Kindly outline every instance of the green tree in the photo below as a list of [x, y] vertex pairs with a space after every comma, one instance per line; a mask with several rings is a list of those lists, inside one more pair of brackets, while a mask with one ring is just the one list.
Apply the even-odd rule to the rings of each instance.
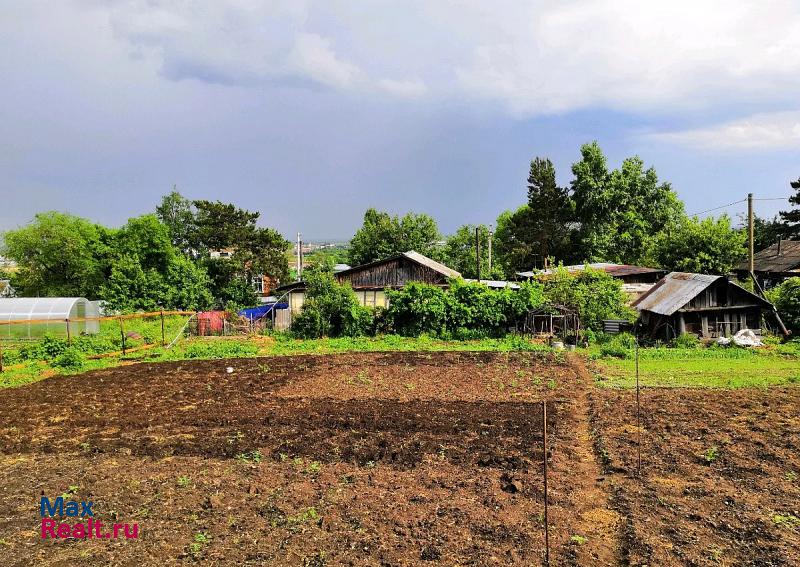
[[[447, 238], [440, 257], [445, 265], [461, 273], [464, 278], [477, 278], [477, 270], [475, 233], [476, 225], [463, 225], [455, 233]], [[478, 225], [478, 229], [480, 244], [481, 270], [481, 278], [490, 279], [500, 279], [504, 276], [502, 271], [493, 260], [493, 266], [490, 272], [489, 267], [489, 253], [488, 249], [489, 229], [484, 225]]]
[[[289, 273], [287, 254], [290, 243], [272, 228], [257, 227], [260, 213], [239, 208], [232, 204], [219, 201], [196, 200], [192, 203], [196, 211], [191, 231], [186, 238], [197, 255], [197, 262], [210, 276], [212, 294], [218, 307], [237, 308], [252, 306], [258, 301], [251, 284], [256, 275], [266, 275], [277, 282], [284, 281]], [[210, 251], [232, 248], [233, 256], [225, 258], [210, 258]]]
[[414, 250], [424, 255], [435, 258], [440, 257], [438, 248], [441, 236], [434, 218], [424, 214], [407, 213], [402, 218], [370, 208], [365, 213], [362, 225], [350, 241], [349, 256], [350, 264], [359, 265], [387, 258], [407, 251]]
[[570, 273], [563, 266], [555, 269], [553, 274], [544, 281], [544, 296], [547, 302], [554, 305], [563, 305], [577, 312], [580, 318], [582, 326], [597, 332], [603, 330], [603, 319], [631, 319], [635, 316], [627, 305], [628, 299], [622, 288], [621, 282], [603, 271], [587, 268], [576, 273]]
[[493, 249], [496, 258], [495, 263], [503, 272], [506, 278], [514, 278], [516, 272], [526, 271], [543, 264], [543, 260], [539, 256], [534, 237], [534, 213], [527, 204], [521, 206], [515, 211], [505, 211], [498, 216]]
[[563, 261], [572, 257], [572, 240], [571, 235], [575, 222], [575, 206], [569, 194], [569, 189], [557, 186], [555, 169], [550, 159], [536, 158], [531, 161], [528, 182], [528, 199], [527, 232], [532, 239], [531, 243], [537, 251], [538, 259], [551, 258]]
[[790, 186], [796, 193], [789, 198], [789, 202], [795, 207], [787, 211], [781, 211], [780, 214], [782, 220], [786, 227], [785, 238], [790, 239], [795, 239], [800, 238], [800, 177], [798, 180], [790, 182]]
[[440, 335], [446, 333], [448, 327], [447, 322], [448, 316], [452, 309], [452, 296], [446, 293], [441, 287], [417, 282], [410, 282], [400, 290], [387, 290], [389, 305], [387, 312], [387, 317], [394, 332], [404, 336], [418, 336], [422, 334]]
[[192, 236], [195, 231], [195, 215], [192, 202], [181, 195], [174, 187], [172, 192], [162, 197], [161, 203], [156, 208], [156, 215], [163, 224], [167, 226], [173, 245], [187, 255], [191, 247]]
[[108, 242], [113, 232], [80, 217], [52, 211], [37, 214], [32, 222], [26, 226], [5, 232], [2, 254], [18, 263], [18, 271], [15, 276], [15, 285], [20, 295], [35, 296], [80, 296], [92, 299], [98, 298], [98, 289], [106, 274], [109, 251]]
[[647, 243], [652, 237], [671, 225], [679, 222], [684, 215], [683, 205], [668, 183], [660, 183], [653, 167], [645, 169], [643, 161], [638, 157], [631, 157], [624, 160], [620, 169], [608, 171], [607, 160], [596, 141], [581, 147], [581, 160], [573, 165], [572, 196], [575, 202], [577, 219], [580, 224], [580, 242], [583, 259], [589, 261], [604, 261], [636, 264], [643, 261], [647, 248]]
[[767, 219], [756, 216], [754, 218], [754, 247], [756, 252], [764, 249], [774, 244], [781, 238], [787, 238], [787, 234], [790, 232], [785, 224], [779, 220], [777, 216], [771, 219]]
[[794, 335], [800, 334], [800, 277], [793, 277], [784, 281], [779, 285], [767, 292], [769, 298], [774, 304], [787, 328], [791, 330]]
[[208, 289], [209, 281], [205, 271], [197, 266], [177, 250], [171, 241], [169, 228], [153, 214], [129, 219], [125, 226], [115, 232], [110, 242], [110, 274], [98, 292], [109, 308], [123, 311], [164, 309], [200, 309], [208, 307], [212, 300]]
[[733, 228], [728, 215], [723, 215], [715, 219], [711, 217], [700, 220], [696, 217], [684, 219], [672, 228], [657, 235], [649, 252], [649, 256], [653, 263], [668, 270], [675, 271], [716, 274], [726, 274], [741, 261], [745, 254], [746, 235], [744, 231]]
[[273, 229], [257, 227], [246, 232], [244, 240], [237, 248], [232, 259], [239, 263], [245, 276], [248, 280], [257, 275], [267, 275], [277, 281], [284, 281], [288, 276], [288, 265], [287, 254], [290, 244], [280, 233]]
[[194, 231], [191, 236], [192, 246], [199, 251], [219, 250], [225, 248], [241, 246], [243, 242], [247, 241], [255, 228], [260, 213], [239, 208], [232, 204], [219, 201], [195, 200], [193, 204], [196, 210]]
[[241, 264], [233, 258], [222, 258], [214, 259], [207, 256], [196, 263], [203, 268], [208, 275], [209, 281], [209, 288], [214, 300], [215, 307], [222, 309], [236, 310], [256, 305], [258, 301], [257, 295]]
[[388, 290], [389, 307], [386, 316], [389, 325], [396, 333], [406, 336], [417, 336], [424, 334], [444, 337], [467, 338], [477, 338], [491, 336], [501, 336], [507, 333], [523, 315], [543, 302], [542, 286], [537, 282], [520, 284], [520, 290], [494, 290], [476, 282], [466, 282], [460, 278], [450, 279], [449, 289], [443, 289], [439, 286], [414, 282], [407, 284], [402, 290]]

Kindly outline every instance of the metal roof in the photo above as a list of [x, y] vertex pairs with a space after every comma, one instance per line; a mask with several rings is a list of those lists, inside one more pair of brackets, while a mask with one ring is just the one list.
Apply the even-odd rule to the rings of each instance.
[[679, 272], [671, 272], [654, 285], [650, 290], [633, 302], [632, 306], [641, 311], [648, 311], [666, 316], [670, 316], [677, 312], [698, 295], [720, 279], [727, 281], [729, 285], [737, 287], [744, 293], [751, 296], [755, 302], [768, 307], [772, 305], [757, 295], [728, 280], [725, 276], [720, 276]]
[[[600, 262], [594, 263], [565, 266], [563, 267], [569, 272], [577, 272], [585, 270], [588, 267], [597, 270], [601, 270], [606, 272], [614, 277], [623, 277], [632, 275], [656, 273], [664, 273], [665, 270], [654, 268], [631, 265]], [[550, 269], [542, 271], [536, 271], [519, 272], [516, 274], [522, 277], [529, 278], [539, 275], [549, 275], [555, 273], [556, 269]]]
[[[758, 252], [754, 256], [754, 268], [756, 272], [786, 272], [800, 269], [800, 241], [788, 240], [781, 240], [780, 245], [780, 254], [778, 254], [779, 245], [776, 243]], [[749, 262], [746, 261], [738, 266], [737, 270], [749, 270]]]
[[647, 292], [634, 302], [632, 306], [641, 311], [648, 311], [667, 316], [672, 315], [703, 291], [720, 279], [726, 279], [722, 276], [677, 272], [671, 272], [658, 282]]

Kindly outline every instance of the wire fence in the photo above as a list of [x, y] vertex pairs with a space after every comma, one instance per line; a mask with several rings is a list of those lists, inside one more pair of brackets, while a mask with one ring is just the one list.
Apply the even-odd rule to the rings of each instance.
[[73, 317], [61, 319], [23, 319], [0, 321], [0, 371], [8, 364], [37, 359], [46, 353], [47, 348], [55, 342], [81, 351], [87, 359], [93, 359], [118, 356], [160, 346], [165, 347], [174, 342], [173, 337], [179, 336], [185, 331], [188, 319], [196, 315], [194, 311], [159, 311], [153, 312], [94, 317]]

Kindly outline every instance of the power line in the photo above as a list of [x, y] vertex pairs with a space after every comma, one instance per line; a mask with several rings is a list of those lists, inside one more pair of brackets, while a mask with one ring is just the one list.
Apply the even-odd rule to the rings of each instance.
[[[727, 204], [712, 208], [708, 209], [689, 215], [690, 216], [698, 216], [706, 213], [711, 212], [729, 207], [738, 204], [747, 202], [745, 198], [741, 200], [735, 201]], [[753, 201], [788, 201], [790, 197], [771, 197], [769, 198], [754, 198]]]
[[721, 209], [729, 207], [733, 205], [746, 202], [746, 199], [742, 199], [728, 204], [712, 208], [706, 210], [691, 214], [690, 216], [696, 216]]

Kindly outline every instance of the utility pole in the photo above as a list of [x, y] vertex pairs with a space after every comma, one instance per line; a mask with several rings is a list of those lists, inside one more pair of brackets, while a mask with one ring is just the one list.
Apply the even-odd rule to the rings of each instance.
[[299, 231], [297, 234], [297, 243], [296, 247], [297, 263], [296, 269], [297, 277], [297, 281], [301, 281], [302, 271], [302, 247], [301, 234]]
[[490, 279], [492, 276], [492, 249], [493, 229], [493, 225], [491, 224], [489, 225], [488, 240], [488, 269]]
[[481, 278], [480, 253], [480, 247], [479, 228], [480, 227], [476, 226], [475, 231], [475, 242], [476, 258], [477, 276], [477, 280], [480, 284]]
[[749, 250], [749, 270], [751, 274], [754, 274], [754, 221], [753, 198], [753, 193], [748, 193], [747, 201], [748, 203], [748, 228]]

